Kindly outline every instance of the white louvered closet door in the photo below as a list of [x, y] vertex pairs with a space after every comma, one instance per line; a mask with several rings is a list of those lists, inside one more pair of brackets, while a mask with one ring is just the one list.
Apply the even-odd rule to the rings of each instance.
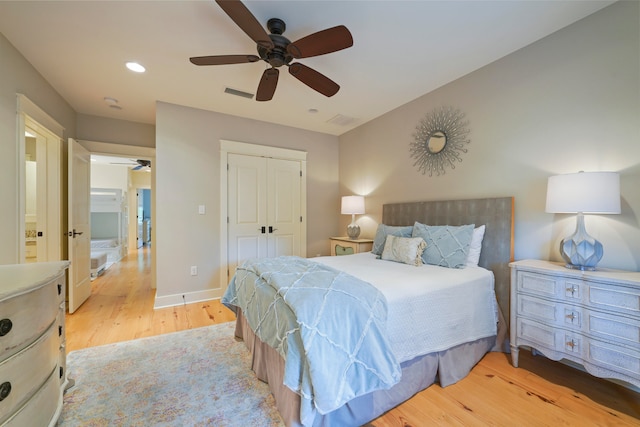
[[247, 259], [256, 258], [273, 257], [283, 255], [300, 255], [301, 213], [301, 192], [300, 161], [276, 159], [244, 155], [228, 154], [228, 254], [229, 276], [233, 275], [237, 266]]

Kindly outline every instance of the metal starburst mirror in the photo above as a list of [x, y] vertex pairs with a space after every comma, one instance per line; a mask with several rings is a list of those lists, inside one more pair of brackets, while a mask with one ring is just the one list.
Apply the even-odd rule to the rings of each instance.
[[462, 161], [461, 154], [469, 151], [464, 147], [471, 142], [467, 135], [471, 132], [467, 127], [469, 122], [464, 120], [465, 116], [461, 111], [452, 107], [442, 107], [432, 111], [423, 118], [416, 128], [410, 147], [411, 157], [415, 159], [414, 164], [423, 175], [427, 173], [431, 176], [444, 174], [447, 167], [455, 170], [455, 164]]

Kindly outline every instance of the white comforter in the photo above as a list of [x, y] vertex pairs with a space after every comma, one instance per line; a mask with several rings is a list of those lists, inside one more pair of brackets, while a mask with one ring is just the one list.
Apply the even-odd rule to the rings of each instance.
[[320, 257], [311, 259], [346, 272], [372, 284], [380, 290], [387, 300], [388, 306], [387, 331], [391, 348], [399, 362], [410, 360], [417, 356], [444, 350], [460, 344], [495, 335], [497, 331], [497, 304], [494, 291], [494, 277], [492, 272], [480, 267], [469, 267], [462, 269], [453, 269], [429, 265], [423, 265], [418, 267], [379, 259], [373, 254], [369, 252], [346, 256]]

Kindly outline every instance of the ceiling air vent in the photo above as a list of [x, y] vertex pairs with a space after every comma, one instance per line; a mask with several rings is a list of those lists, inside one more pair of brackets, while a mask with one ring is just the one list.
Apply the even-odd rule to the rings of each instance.
[[337, 115], [327, 121], [327, 123], [329, 123], [341, 126], [347, 126], [352, 124], [356, 122], [358, 120], [355, 118], [351, 117], [340, 114], [337, 114]]
[[224, 91], [226, 93], [237, 96], [246, 98], [251, 99], [254, 97], [254, 94], [227, 87], [226, 87]]

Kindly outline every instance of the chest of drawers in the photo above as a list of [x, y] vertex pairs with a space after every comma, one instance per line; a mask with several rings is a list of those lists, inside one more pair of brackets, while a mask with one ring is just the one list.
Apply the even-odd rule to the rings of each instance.
[[511, 263], [511, 348], [513, 365], [517, 367], [519, 346], [527, 346], [554, 360], [566, 359], [581, 365], [594, 376], [620, 380], [640, 388], [640, 273], [609, 270], [589, 272], [567, 269], [563, 265], [544, 261], [527, 260]]
[[66, 261], [12, 265], [0, 265], [0, 426], [54, 426], [62, 408], [63, 391], [67, 385], [65, 337], [64, 323], [65, 319], [65, 271], [70, 263]]

